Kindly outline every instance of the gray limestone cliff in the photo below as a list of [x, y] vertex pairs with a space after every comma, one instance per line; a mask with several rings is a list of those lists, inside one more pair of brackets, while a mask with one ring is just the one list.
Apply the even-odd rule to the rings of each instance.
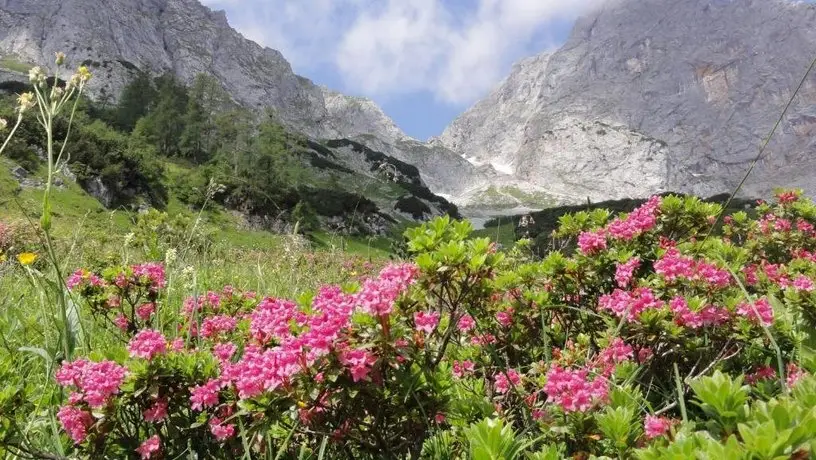
[[[578, 21], [567, 43], [556, 51], [520, 61], [499, 88], [452, 123], [436, 141], [477, 163], [489, 163], [520, 181], [544, 187], [569, 201], [638, 197], [665, 190], [709, 195], [729, 191], [739, 182], [816, 54], [816, 5], [786, 0], [611, 0]], [[816, 72], [806, 81], [777, 134], [742, 192], [747, 195], [766, 195], [774, 186], [797, 186], [816, 192]]]

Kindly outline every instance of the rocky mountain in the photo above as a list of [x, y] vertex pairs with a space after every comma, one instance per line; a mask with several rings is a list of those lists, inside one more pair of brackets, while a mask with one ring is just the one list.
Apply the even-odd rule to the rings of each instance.
[[224, 12], [211, 10], [195, 0], [106, 0], [103, 7], [98, 0], [0, 0], [0, 82], [25, 81], [24, 70], [32, 65], [52, 62], [56, 50], [68, 53], [68, 66], [88, 65], [95, 74], [88, 91], [94, 99], [115, 102], [124, 87], [138, 72], [146, 71], [156, 75], [171, 71], [183, 82], [191, 82], [197, 74], [206, 73], [216, 78], [236, 103], [261, 111], [271, 109], [283, 124], [316, 140], [345, 139], [363, 142], [399, 160], [419, 166], [424, 181], [433, 185], [433, 189], [449, 196], [459, 195], [476, 184], [486, 184], [488, 179], [483, 172], [443, 146], [429, 146], [406, 136], [376, 104], [367, 99], [348, 96], [318, 86], [309, 80], [295, 74], [290, 65], [278, 51], [263, 47], [245, 38], [229, 26]]
[[[642, 196], [661, 191], [681, 191], [706, 196], [732, 190], [740, 180], [816, 54], [816, 4], [785, 0], [610, 0], [577, 22], [566, 44], [558, 50], [521, 61], [495, 91], [452, 123], [436, 141], [478, 164], [491, 164], [513, 179], [548, 190], [563, 201], [599, 200]], [[747, 195], [765, 195], [775, 186], [794, 186], [816, 191], [816, 71], [809, 76], [780, 129], [742, 192]]]

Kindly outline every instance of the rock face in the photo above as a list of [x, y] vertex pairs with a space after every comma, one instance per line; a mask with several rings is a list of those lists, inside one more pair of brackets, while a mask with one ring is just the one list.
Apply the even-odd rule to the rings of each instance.
[[[489, 163], [522, 181], [542, 186], [570, 201], [639, 197], [665, 190], [687, 192], [706, 196], [731, 190], [737, 185], [816, 54], [816, 5], [786, 0], [608, 0], [597, 10], [578, 21], [567, 43], [560, 50], [521, 61], [496, 91], [462, 115], [435, 141], [478, 163]], [[816, 191], [816, 71], [809, 76], [774, 139], [743, 190], [743, 195], [765, 195], [775, 186], [794, 186]]]

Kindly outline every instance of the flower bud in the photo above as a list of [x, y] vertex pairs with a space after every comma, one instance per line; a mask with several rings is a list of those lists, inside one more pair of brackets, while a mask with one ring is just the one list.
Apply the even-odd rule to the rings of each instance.
[[46, 79], [45, 73], [43, 71], [41, 67], [35, 67], [29, 70], [29, 79], [31, 83], [37, 86], [41, 86], [45, 83]]
[[55, 55], [55, 62], [57, 66], [60, 66], [64, 63], [66, 56], [63, 52], [56, 52]]
[[88, 68], [84, 65], [79, 67], [77, 74], [79, 78], [81, 83], [86, 83], [91, 79], [92, 75]]
[[34, 107], [36, 104], [34, 94], [30, 92], [28, 92], [20, 95], [17, 100], [18, 104], [18, 109], [19, 113], [23, 113], [29, 109]]

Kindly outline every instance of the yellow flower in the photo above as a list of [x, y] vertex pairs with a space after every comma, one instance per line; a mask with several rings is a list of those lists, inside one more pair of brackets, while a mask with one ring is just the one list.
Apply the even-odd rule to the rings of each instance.
[[21, 265], [26, 266], [32, 265], [38, 258], [37, 254], [31, 253], [25, 252], [27, 253], [22, 253], [17, 255], [18, 260]]

